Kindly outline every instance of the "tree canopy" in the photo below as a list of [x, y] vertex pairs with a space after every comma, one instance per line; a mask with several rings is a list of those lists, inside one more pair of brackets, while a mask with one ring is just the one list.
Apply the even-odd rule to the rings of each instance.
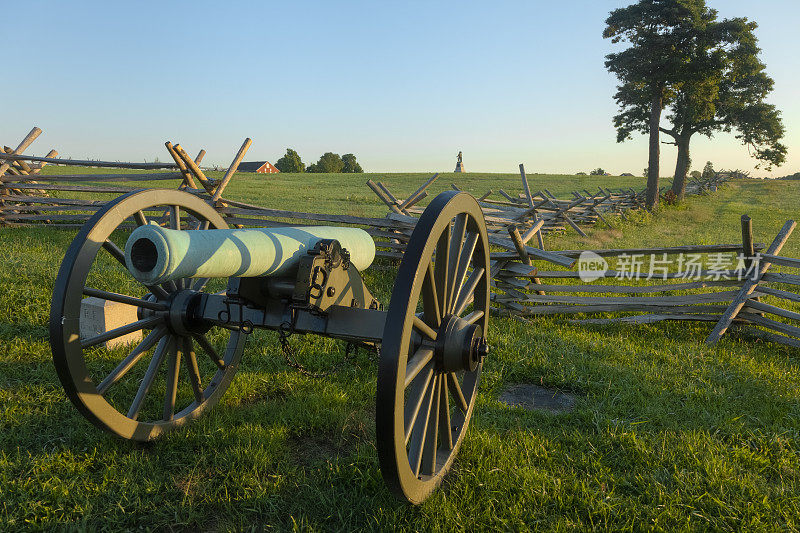
[[344, 163], [340, 155], [331, 152], [327, 152], [322, 155], [318, 161], [307, 168], [307, 172], [320, 173], [339, 173], [343, 171], [344, 167]]
[[342, 160], [344, 165], [342, 172], [347, 173], [363, 173], [363, 169], [357, 161], [355, 155], [351, 153], [342, 156]]
[[758, 162], [755, 167], [765, 165], [768, 169], [785, 161], [786, 148], [780, 141], [785, 132], [778, 109], [764, 101], [773, 88], [774, 82], [765, 72], [765, 66], [758, 56], [759, 50], [754, 32], [758, 25], [743, 18], [716, 20], [716, 11], [709, 10], [713, 18], [698, 38], [695, 53], [689, 65], [693, 75], [678, 86], [667, 117], [671, 124], [669, 128], [662, 127], [661, 131], [671, 137], [678, 148], [678, 153], [673, 190], [680, 199], [684, 196], [686, 174], [690, 161], [689, 143], [695, 132], [710, 138], [717, 132], [733, 132]]
[[287, 148], [286, 154], [275, 163], [275, 167], [281, 172], [298, 173], [304, 172], [305, 166], [297, 152], [291, 148]]
[[707, 161], [703, 169], [700, 177], [703, 179], [713, 178], [716, 172], [711, 161]]

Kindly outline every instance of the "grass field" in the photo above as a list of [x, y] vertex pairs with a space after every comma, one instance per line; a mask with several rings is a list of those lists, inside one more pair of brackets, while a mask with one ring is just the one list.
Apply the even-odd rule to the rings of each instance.
[[[224, 197], [272, 208], [311, 212], [340, 213], [358, 216], [384, 216], [388, 210], [365, 184], [368, 179], [382, 182], [399, 198], [405, 198], [425, 182], [433, 173], [373, 174], [294, 174], [282, 173], [278, 176], [266, 174], [236, 174], [224, 192]], [[595, 193], [598, 186], [614, 189], [632, 187], [639, 191], [645, 187], [646, 179], [641, 177], [552, 175], [532, 174], [528, 176], [532, 193], [546, 188], [559, 198], [572, 198], [571, 192], [585, 188]], [[497, 199], [503, 199], [497, 191], [502, 188], [509, 194], [522, 193], [520, 174], [491, 174], [469, 173], [459, 175], [448, 173], [442, 175], [428, 190], [429, 196], [418, 205], [424, 205], [440, 192], [451, 188], [451, 183], [456, 182], [459, 187], [479, 197], [492, 188]], [[76, 174], [109, 173], [108, 169], [48, 166], [43, 169], [43, 174]], [[177, 187], [181, 180], [147, 182], [147, 186], [166, 187]], [[221, 179], [224, 173], [211, 171], [206, 173], [210, 178]], [[141, 174], [143, 172], [131, 170], [125, 173]], [[136, 186], [131, 183], [123, 182], [117, 185]], [[74, 193], [63, 193], [71, 197], [79, 197]], [[671, 180], [665, 180], [663, 185], [669, 185]], [[101, 195], [110, 198], [114, 195]]]
[[[396, 502], [382, 484], [374, 446], [375, 363], [363, 351], [357, 362], [324, 379], [312, 379], [285, 367], [274, 334], [257, 331], [250, 339], [239, 373], [220, 405], [199, 421], [149, 446], [130, 444], [103, 434], [85, 421], [65, 398], [52, 366], [47, 329], [50, 296], [59, 263], [74, 232], [36, 228], [0, 230], [0, 433], [0, 529], [51, 529], [61, 524], [85, 530], [132, 528], [189, 530], [284, 529], [323, 530], [441, 530], [522, 529], [798, 530], [800, 526], [800, 373], [798, 351], [729, 334], [714, 348], [702, 344], [711, 327], [703, 324], [586, 327], [553, 317], [525, 325], [510, 319], [493, 319], [491, 333], [493, 350], [485, 366], [475, 417], [461, 452], [443, 488], [418, 508]], [[608, 229], [591, 229], [586, 239], [571, 235], [546, 237], [548, 248], [611, 247], [739, 242], [739, 215], [751, 214], [757, 242], [769, 242], [786, 219], [797, 218], [800, 182], [737, 181], [708, 197], [692, 197], [683, 206], [635, 216]], [[226, 196], [278, 208], [370, 215], [386, 213], [363, 183], [367, 176], [280, 175], [236, 177]], [[575, 411], [557, 415], [505, 407], [497, 398], [505, 386], [531, 382], [577, 395]], [[575, 188], [643, 186], [643, 179], [531, 175], [532, 189], [547, 188], [559, 197]], [[301, 358], [314, 369], [332, 368], [344, 355], [342, 343], [311, 337], [292, 340]], [[519, 191], [518, 176], [469, 174], [452, 179], [480, 195], [488, 188]], [[400, 197], [415, 190], [428, 174], [378, 176]], [[386, 303], [394, 274], [390, 269], [367, 272], [367, 282]], [[784, 249], [785, 256], [800, 257], [800, 236], [793, 236]], [[441, 177], [436, 191], [449, 187], [450, 175]]]

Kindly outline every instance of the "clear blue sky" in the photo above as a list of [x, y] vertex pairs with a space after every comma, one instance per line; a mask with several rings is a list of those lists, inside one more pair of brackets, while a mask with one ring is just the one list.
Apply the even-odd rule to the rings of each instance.
[[[0, 143], [16, 143], [35, 124], [45, 131], [32, 150], [39, 155], [53, 147], [68, 156], [141, 161], [168, 158], [162, 142], [172, 139], [195, 153], [201, 147], [209, 151], [205, 163], [227, 165], [246, 135], [255, 141], [246, 159], [276, 160], [288, 146], [297, 149], [307, 163], [326, 152], [355, 153], [366, 171], [451, 171], [460, 149], [468, 171], [514, 172], [521, 161], [530, 172], [574, 172], [600, 166], [614, 173], [641, 172], [646, 162], [646, 140], [642, 137], [617, 145], [611, 122], [615, 81], [602, 64], [612, 45], [600, 36], [609, 10], [631, 2], [610, 0], [455, 2], [90, 2], [22, 1], [3, 6], [3, 37], [6, 71], [0, 95]], [[796, 0], [708, 0], [724, 16], [746, 16], [758, 22], [762, 56], [777, 84], [770, 101], [781, 108], [787, 129], [788, 163], [771, 175], [800, 172], [800, 109], [797, 31], [800, 3]], [[697, 137], [693, 142], [694, 169], [711, 159], [719, 167], [752, 169], [746, 148], [723, 134], [712, 141]], [[662, 152], [662, 176], [674, 170], [674, 150], [666, 145]]]

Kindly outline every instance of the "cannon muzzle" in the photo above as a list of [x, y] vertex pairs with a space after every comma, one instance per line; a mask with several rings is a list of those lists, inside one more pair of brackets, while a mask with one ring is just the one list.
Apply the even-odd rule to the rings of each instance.
[[133, 231], [126, 243], [125, 254], [127, 268], [138, 281], [150, 285], [186, 278], [247, 277], [279, 276], [292, 274], [302, 256], [322, 239], [336, 239], [350, 254], [351, 264], [361, 272], [370, 266], [375, 256], [375, 245], [371, 235], [359, 228], [313, 226], [307, 227], [262, 228], [244, 229], [180, 230], [168, 229], [152, 224], [142, 226]]

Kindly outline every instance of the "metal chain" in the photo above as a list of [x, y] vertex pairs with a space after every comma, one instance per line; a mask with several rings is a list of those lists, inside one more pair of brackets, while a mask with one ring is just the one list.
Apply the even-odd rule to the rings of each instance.
[[[292, 324], [284, 321], [278, 329], [279, 342], [281, 346], [281, 350], [287, 365], [293, 368], [302, 374], [314, 378], [322, 378], [333, 374], [341, 370], [347, 362], [357, 367], [355, 356], [357, 355], [358, 345], [350, 342], [346, 344], [344, 358], [329, 371], [321, 372], [314, 372], [309, 370], [297, 360], [297, 357], [290, 345], [288, 339], [293, 333], [293, 329]], [[374, 350], [377, 356], [369, 359], [374, 362], [380, 358], [380, 346], [376, 345]]]

